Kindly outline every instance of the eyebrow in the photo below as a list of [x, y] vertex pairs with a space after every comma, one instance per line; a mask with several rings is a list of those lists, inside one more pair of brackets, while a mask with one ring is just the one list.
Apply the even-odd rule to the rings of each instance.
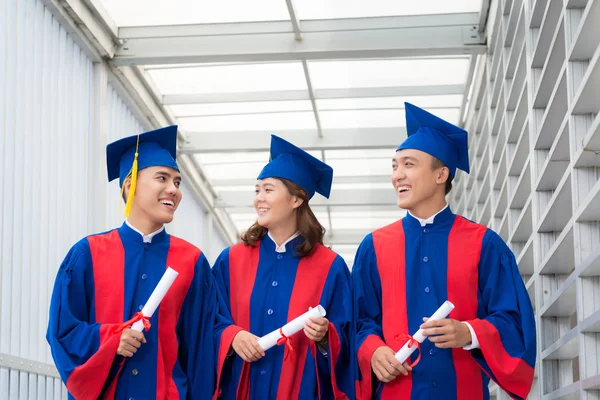
[[409, 160], [417, 162], [419, 161], [414, 157], [410, 156], [405, 156], [403, 157], [399, 157], [398, 159], [394, 158], [392, 158], [392, 162], [399, 162], [403, 160]]
[[[169, 172], [165, 171], [159, 171], [155, 173], [155, 176], [162, 176], [166, 177], [171, 178], [172, 176]], [[181, 181], [182, 179], [180, 175], [176, 175], [174, 178], [174, 180]]]
[[[272, 183], [265, 183], [262, 185], [266, 187], [267, 186], [275, 187], [273, 186], [276, 186]], [[255, 187], [256, 189], [260, 188], [260, 184], [256, 184]]]

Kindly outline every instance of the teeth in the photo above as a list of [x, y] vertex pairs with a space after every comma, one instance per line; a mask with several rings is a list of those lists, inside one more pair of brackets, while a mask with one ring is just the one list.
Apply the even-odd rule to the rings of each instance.
[[404, 192], [410, 190], [410, 188], [406, 186], [400, 186], [399, 188], [398, 186], [398, 191], [400, 192]]
[[174, 206], [174, 203], [171, 201], [161, 201], [161, 204], [170, 206]]

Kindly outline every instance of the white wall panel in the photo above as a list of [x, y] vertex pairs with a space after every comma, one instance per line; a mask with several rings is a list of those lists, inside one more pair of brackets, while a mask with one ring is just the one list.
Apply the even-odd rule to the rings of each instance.
[[[44, 363], [52, 362], [45, 339], [50, 294], [57, 268], [71, 244], [85, 234], [88, 197], [85, 179], [89, 174], [87, 160], [91, 107], [90, 99], [92, 63], [39, 1], [31, 0], [12, 1], [0, 0], [0, 111], [0, 171], [2, 178], [0, 184], [0, 352]], [[0, 399], [51, 399], [64, 397], [59, 379], [12, 369], [0, 368]]]
[[[0, 0], [0, 316], [0, 399], [57, 399], [66, 397], [65, 389], [54, 370], [47, 370], [53, 363], [45, 337], [48, 320], [49, 301], [58, 267], [71, 246], [85, 235], [119, 226], [123, 220], [122, 213], [124, 206], [120, 200], [118, 182], [107, 183], [105, 149], [107, 142], [144, 131], [149, 128], [135, 116], [119, 90], [108, 83], [106, 67], [92, 62], [39, 0]], [[185, 193], [185, 202], [177, 214], [179, 220], [178, 235], [202, 248], [204, 238], [208, 236], [203, 208], [191, 194]], [[11, 365], [12, 356], [26, 360], [23, 365]], [[218, 238], [213, 246], [222, 248], [222, 239]], [[206, 250], [207, 256], [216, 257], [216, 251]], [[36, 373], [30, 370], [39, 367], [44, 372]]]
[[[538, 350], [535, 382], [529, 399], [599, 399], [600, 395], [600, 218], [600, 99], [598, 92], [600, 77], [600, 0], [498, 0], [493, 2], [488, 39], [489, 51], [483, 62], [481, 85], [473, 91], [466, 127], [469, 131], [471, 175], [460, 174], [451, 196], [455, 211], [494, 229], [506, 241], [516, 255], [520, 271], [536, 312]], [[492, 395], [499, 399], [507, 397], [493, 386]]]

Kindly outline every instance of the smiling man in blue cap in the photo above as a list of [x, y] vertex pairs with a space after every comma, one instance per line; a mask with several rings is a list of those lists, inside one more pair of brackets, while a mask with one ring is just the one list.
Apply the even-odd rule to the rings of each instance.
[[[181, 177], [176, 160], [177, 126], [171, 126], [118, 140], [107, 146], [108, 181], [119, 179], [121, 194], [126, 203], [125, 212], [126, 220], [120, 228], [84, 238], [72, 247], [59, 269], [51, 301], [47, 338], [58, 370], [71, 398], [84, 399], [206, 399], [211, 398], [215, 381], [213, 332], [217, 315], [217, 290], [206, 258], [199, 248], [166, 233], [164, 224], [171, 222], [182, 197], [180, 189]], [[178, 272], [178, 276], [151, 318], [141, 314], [141, 310], [168, 267]], [[131, 323], [141, 319], [145, 326], [144, 333], [130, 329]]]
[[[452, 213], [445, 197], [451, 189], [457, 168], [469, 173], [467, 132], [411, 104], [406, 103], [406, 121], [408, 137], [397, 149], [392, 161], [392, 183], [397, 195], [398, 206], [408, 211], [404, 218], [366, 236], [358, 249], [353, 270], [354, 295], [359, 373], [358, 399], [446, 399], [473, 400], [489, 398], [488, 385], [490, 377], [514, 399], [526, 399], [532, 385], [536, 355], [535, 323], [532, 305], [520, 275], [513, 253], [494, 231]], [[393, 356], [419, 329], [424, 329], [425, 342], [410, 344], [419, 348], [403, 366]], [[426, 321], [447, 299], [456, 306], [447, 319]]]

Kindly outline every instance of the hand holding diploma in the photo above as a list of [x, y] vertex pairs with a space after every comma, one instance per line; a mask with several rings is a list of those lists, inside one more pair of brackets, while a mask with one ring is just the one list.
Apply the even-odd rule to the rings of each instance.
[[395, 357], [395, 352], [389, 346], [381, 346], [375, 350], [371, 359], [371, 367], [377, 378], [380, 382], [388, 383], [392, 381], [401, 374], [407, 376], [412, 369], [408, 362], [400, 363]]
[[[315, 342], [320, 342], [326, 335], [328, 331], [329, 326], [329, 322], [327, 318], [323, 317], [309, 317], [304, 326], [304, 332], [307, 337], [311, 340]], [[312, 306], [311, 308], [308, 310], [312, 310]]]
[[[312, 318], [318, 319], [323, 317], [327, 314], [325, 310], [320, 304], [316, 307], [311, 309], [305, 313], [291, 321], [279, 329], [272, 332], [264, 336], [258, 340], [258, 343], [264, 351], [269, 349], [277, 344], [287, 344], [289, 349], [293, 351], [289, 339], [290, 337], [304, 328], [308, 321]], [[325, 335], [322, 332], [321, 338]]]
[[471, 333], [469, 329], [465, 323], [451, 319], [443, 319], [435, 320], [432, 318], [422, 318], [426, 322], [420, 326], [423, 332], [423, 336], [427, 337], [437, 348], [462, 348], [470, 344], [472, 340]]
[[140, 312], [136, 313], [133, 318], [125, 322], [114, 330], [114, 334], [121, 333], [121, 339], [117, 354], [127, 357], [133, 356], [142, 343], [147, 343], [141, 331], [150, 329], [150, 319], [167, 293], [174, 281], [178, 277], [178, 272], [168, 267], [163, 276], [159, 282], [145, 305]]
[[[419, 346], [425, 339], [424, 331], [423, 326], [419, 329], [415, 335], [407, 341], [403, 347], [399, 350], [395, 357], [400, 363], [404, 363], [409, 357]], [[449, 301], [445, 301], [428, 320], [433, 324], [433, 326], [441, 320], [447, 317], [452, 310], [454, 309], [454, 305]]]
[[[412, 337], [400, 334], [395, 337], [396, 341], [402, 339], [406, 336], [406, 341], [403, 347], [395, 354], [393, 350], [387, 346], [379, 347], [373, 354], [371, 361], [371, 366], [378, 379], [385, 383], [392, 381], [401, 374], [406, 376], [418, 362], [420, 356], [414, 363], [410, 364], [407, 361], [410, 356], [420, 345], [424, 341], [427, 332], [422, 327]], [[424, 318], [424, 320], [429, 320], [434, 325], [447, 317], [454, 307], [451, 302], [447, 301], [429, 318]]]

